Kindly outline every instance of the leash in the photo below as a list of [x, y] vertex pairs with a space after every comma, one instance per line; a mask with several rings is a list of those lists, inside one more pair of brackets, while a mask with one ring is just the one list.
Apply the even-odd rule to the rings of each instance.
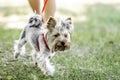
[[[46, 5], [48, 1], [49, 0], [45, 0], [42, 10], [41, 14], [42, 12], [42, 15], [45, 10], [46, 6]], [[45, 22], [43, 17], [42, 20], [43, 24]]]
[[[42, 38], [43, 38], [43, 41], [45, 45], [49, 49], [46, 39], [45, 39], [44, 33], [42, 33]], [[48, 0], [45, 0], [44, 4], [42, 9], [42, 12], [41, 12], [43, 14], [44, 11], [46, 7], [46, 4], [47, 4]], [[38, 49], [40, 51], [40, 43], [39, 40], [37, 42]], [[44, 21], [44, 18], [42, 17], [42, 22], [44, 23], [46, 21]], [[39, 39], [39, 38], [38, 38]]]
[[42, 9], [42, 14], [44, 12], [46, 5], [48, 1], [49, 0], [45, 0], [45, 2]]
[[45, 38], [44, 33], [42, 33], [42, 37], [45, 45], [47, 48], [48, 50], [49, 48], [47, 42]]

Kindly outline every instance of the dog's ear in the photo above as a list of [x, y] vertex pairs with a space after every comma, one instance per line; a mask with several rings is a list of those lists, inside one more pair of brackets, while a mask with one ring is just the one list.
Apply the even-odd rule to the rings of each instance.
[[55, 28], [56, 22], [56, 20], [52, 17], [50, 17], [47, 22], [47, 28], [50, 30], [54, 28]]
[[66, 25], [66, 29], [68, 29], [70, 33], [72, 33], [74, 28], [73, 24], [72, 23], [72, 19], [70, 17], [66, 19], [66, 21], [68, 25]]
[[72, 20], [71, 17], [69, 17], [65, 20], [70, 24], [72, 24]]

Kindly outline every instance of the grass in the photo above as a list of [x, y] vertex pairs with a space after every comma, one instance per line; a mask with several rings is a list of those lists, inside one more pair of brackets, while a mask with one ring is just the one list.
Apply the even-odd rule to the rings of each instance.
[[[13, 45], [13, 41], [18, 38], [21, 30], [13, 29], [5, 29], [2, 27], [6, 27], [2, 23], [0, 26], [0, 30], [0, 79], [3, 80], [119, 80], [120, 78], [120, 30], [120, 22], [119, 24], [120, 19], [119, 14], [120, 14], [120, 10], [116, 9], [114, 6], [97, 4], [98, 5], [90, 6], [89, 7], [86, 14], [87, 16], [87, 21], [83, 23], [79, 22], [75, 22], [74, 24], [75, 26], [74, 33], [72, 37], [72, 49], [63, 53], [58, 53], [52, 60], [56, 67], [56, 71], [54, 77], [47, 77], [43, 76], [41, 72], [38, 68], [33, 66], [30, 62], [31, 62], [31, 58], [26, 55], [27, 56], [22, 57], [17, 61], [12, 61], [13, 55], [12, 57], [13, 52], [12, 49]], [[29, 53], [29, 48], [28, 51]]]

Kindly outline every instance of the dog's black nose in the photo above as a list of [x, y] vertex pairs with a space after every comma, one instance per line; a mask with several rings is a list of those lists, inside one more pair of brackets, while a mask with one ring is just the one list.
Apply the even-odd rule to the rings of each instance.
[[65, 42], [61, 42], [61, 45], [64, 46], [65, 44]]

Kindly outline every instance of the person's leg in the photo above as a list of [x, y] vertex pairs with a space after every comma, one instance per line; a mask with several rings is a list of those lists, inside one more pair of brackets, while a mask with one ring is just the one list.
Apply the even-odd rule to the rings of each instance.
[[[45, 14], [45, 22], [50, 16], [54, 16], [55, 15], [56, 7], [55, 0], [48, 0], [47, 5], [46, 3]], [[44, 0], [44, 1], [45, 1], [46, 0]]]
[[40, 0], [28, 0], [29, 3], [34, 13], [35, 10], [37, 14], [40, 14]]

